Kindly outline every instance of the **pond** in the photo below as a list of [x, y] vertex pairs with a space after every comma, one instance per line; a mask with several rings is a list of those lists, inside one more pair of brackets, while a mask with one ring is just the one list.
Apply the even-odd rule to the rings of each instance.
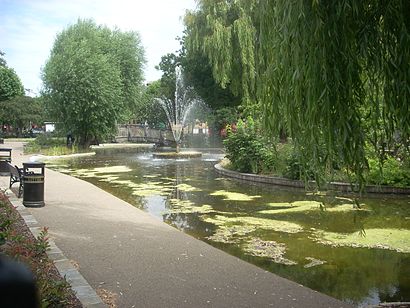
[[397, 197], [379, 195], [356, 199], [350, 195], [336, 195], [328, 193], [313, 194], [300, 190], [243, 182], [219, 176], [212, 167], [224, 156], [219, 152], [204, 152], [202, 158], [187, 160], [153, 160], [150, 153], [114, 153], [109, 151], [95, 156], [55, 161], [46, 166], [86, 180], [155, 216], [176, 228], [246, 261], [279, 275], [331, 296], [360, 306], [382, 302], [410, 301], [410, 200], [409, 196]]

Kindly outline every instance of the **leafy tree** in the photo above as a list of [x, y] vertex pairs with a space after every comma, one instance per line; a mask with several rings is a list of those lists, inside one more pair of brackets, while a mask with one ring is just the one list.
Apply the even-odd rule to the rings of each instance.
[[229, 88], [233, 95], [242, 98], [243, 101], [250, 104], [255, 96], [256, 68], [255, 50], [256, 38], [256, 29], [253, 18], [257, 5], [258, 1], [238, 0], [240, 1], [207, 1], [198, 1], [198, 10], [194, 12], [188, 12], [185, 17], [186, 31], [186, 41], [185, 45], [188, 54], [201, 53], [208, 58], [215, 81], [223, 88]]
[[188, 51], [186, 47], [185, 36], [180, 39], [181, 48], [179, 57], [179, 61], [184, 70], [185, 78], [186, 82], [194, 87], [198, 94], [208, 105], [211, 108], [215, 111], [221, 108], [238, 106], [240, 104], [241, 98], [232, 94], [232, 93], [229, 89], [221, 87], [221, 85], [216, 82], [212, 74], [212, 69], [206, 56], [200, 52], [192, 50]]
[[21, 81], [18, 76], [13, 69], [8, 67], [4, 58], [4, 52], [0, 51], [0, 102], [5, 101], [14, 97], [24, 95], [24, 89]]
[[175, 73], [176, 67], [180, 65], [180, 56], [173, 53], [169, 53], [161, 57], [160, 63], [155, 67], [163, 72], [160, 80], [160, 84], [159, 91], [162, 95], [170, 99], [174, 98], [176, 88], [175, 84], [176, 80], [176, 75]]
[[141, 98], [135, 108], [134, 113], [134, 119], [139, 123], [143, 123], [147, 122], [151, 127], [165, 128], [168, 122], [166, 115], [164, 111], [156, 99], [157, 98], [162, 96], [161, 89], [161, 85], [160, 81], [154, 81], [146, 86], [143, 91]]
[[4, 66], [6, 66], [6, 62], [4, 58], [3, 58], [5, 54], [5, 53], [0, 50], [0, 66], [6, 67]]
[[96, 25], [92, 20], [79, 20], [76, 24], [69, 27], [59, 34], [56, 39], [49, 58], [43, 70], [42, 78], [44, 85], [43, 93], [47, 110], [52, 117], [63, 126], [66, 131], [70, 131], [79, 138], [80, 145], [87, 147], [94, 141], [111, 136], [116, 131], [116, 123], [129, 118], [139, 98], [142, 79], [142, 66], [145, 60], [138, 33], [132, 32], [123, 32]]
[[20, 134], [25, 129], [31, 128], [31, 125], [36, 124], [41, 124], [44, 118], [43, 111], [43, 104], [40, 98], [34, 98], [27, 96], [20, 96], [10, 99], [12, 100], [4, 101], [0, 102], [0, 119], [2, 119], [3, 124], [10, 125]]
[[[403, 143], [410, 139], [410, 89], [407, 85], [410, 81], [410, 3], [406, 1], [369, 1], [342, 0], [334, 1], [264, 1], [260, 0], [216, 1], [201, 0], [197, 11], [188, 13], [185, 18], [187, 30], [187, 49], [203, 53], [209, 60], [215, 80], [222, 86], [229, 87], [235, 93], [240, 93], [247, 106], [255, 104], [264, 116], [265, 130], [278, 134], [281, 129], [285, 128], [296, 144], [302, 161], [315, 170], [332, 167], [336, 163], [361, 177], [367, 169], [366, 145], [369, 135], [365, 135], [365, 126], [371, 125], [366, 131], [376, 131], [381, 122], [383, 134], [375, 134], [371, 137], [391, 139], [398, 132]], [[370, 118], [366, 124], [363, 118], [365, 109]], [[380, 146], [384, 142], [373, 140], [373, 144]]]

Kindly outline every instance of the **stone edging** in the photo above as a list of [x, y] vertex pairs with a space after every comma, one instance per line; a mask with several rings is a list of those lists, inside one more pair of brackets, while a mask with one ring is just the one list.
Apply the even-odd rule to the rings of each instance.
[[[76, 296], [84, 307], [99, 308], [107, 307], [95, 291], [88, 283], [85, 279], [79, 272], [70, 262], [56, 245], [53, 240], [48, 240], [50, 249], [47, 252], [48, 257], [53, 261], [59, 273], [70, 285]], [[8, 199], [20, 214], [33, 236], [37, 238], [39, 236], [42, 229], [40, 225], [34, 217], [16, 196], [8, 190], [6, 191]]]
[[[219, 174], [237, 179], [255, 182], [282, 186], [286, 186], [298, 188], [305, 188], [305, 182], [298, 180], [292, 180], [280, 177], [276, 177], [261, 175], [252, 174], [246, 173], [242, 173], [226, 169], [219, 163], [214, 166], [214, 167]], [[364, 190], [368, 193], [393, 194], [410, 194], [410, 188], [403, 188], [387, 186], [367, 185]], [[327, 185], [326, 189], [333, 190], [343, 192], [353, 192], [352, 186], [348, 183], [336, 182], [332, 182]]]

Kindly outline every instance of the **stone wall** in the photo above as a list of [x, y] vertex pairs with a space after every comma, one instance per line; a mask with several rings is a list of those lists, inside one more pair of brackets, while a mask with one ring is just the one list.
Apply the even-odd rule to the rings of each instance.
[[[216, 164], [215, 168], [217, 172], [222, 175], [242, 180], [275, 185], [286, 186], [300, 188], [305, 188], [305, 182], [298, 180], [292, 180], [280, 177], [276, 177], [252, 174], [238, 172], [226, 169], [221, 166], [221, 164]], [[387, 186], [371, 185], [367, 185], [364, 190], [368, 193], [393, 194], [406, 194], [410, 195], [410, 188], [403, 188]], [[331, 190], [343, 192], [353, 192], [358, 190], [357, 186], [348, 183], [332, 182], [326, 185], [326, 189]], [[315, 185], [315, 182], [311, 181], [309, 184]]]

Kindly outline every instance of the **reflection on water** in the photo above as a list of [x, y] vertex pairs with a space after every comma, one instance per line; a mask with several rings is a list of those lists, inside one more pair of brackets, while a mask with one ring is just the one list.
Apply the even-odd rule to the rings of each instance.
[[375, 304], [386, 301], [410, 301], [410, 201], [408, 197], [375, 196], [354, 200], [354, 196], [337, 196], [325, 193], [310, 194], [303, 191], [248, 183], [221, 177], [214, 172], [213, 165], [223, 154], [204, 153], [202, 158], [189, 160], [170, 160], [152, 159], [149, 153], [132, 154], [108, 153], [100, 155], [56, 162], [54, 168], [84, 179], [146, 211], [175, 227], [218, 248], [272, 272], [334, 297], [359, 305]]

